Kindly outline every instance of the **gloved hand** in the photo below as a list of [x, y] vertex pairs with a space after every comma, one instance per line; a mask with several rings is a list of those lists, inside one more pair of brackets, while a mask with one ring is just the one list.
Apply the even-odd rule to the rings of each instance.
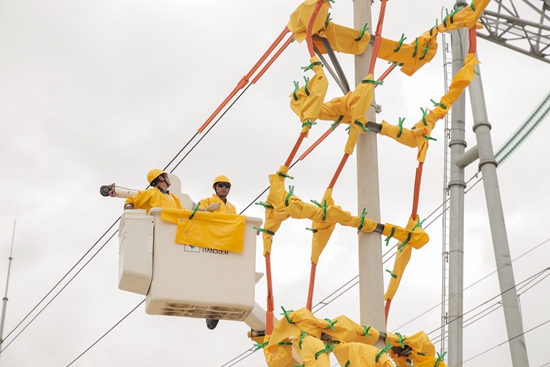
[[214, 203], [212, 204], [211, 204], [207, 207], [206, 207], [205, 211], [209, 212], [213, 212], [219, 209], [220, 209], [221, 205], [218, 203]]

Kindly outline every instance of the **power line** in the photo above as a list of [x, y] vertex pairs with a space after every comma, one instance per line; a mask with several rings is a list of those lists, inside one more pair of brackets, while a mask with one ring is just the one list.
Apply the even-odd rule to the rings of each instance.
[[[528, 288], [524, 290], [522, 289], [525, 287], [536, 279], [541, 276], [546, 272], [550, 271], [550, 267], [542, 270], [519, 283], [507, 290], [498, 294], [452, 320], [449, 323], [459, 318], [463, 318], [466, 314], [467, 315], [490, 302], [501, 296], [508, 291], [515, 288], [519, 291], [522, 290], [524, 291], [521, 294], [525, 293], [543, 280], [550, 276], [550, 272], [536, 282]], [[489, 306], [482, 310], [478, 313], [464, 320], [465, 323], [464, 328], [480, 320], [495, 311], [502, 307], [502, 303], [498, 300], [497, 302]], [[437, 328], [432, 331], [427, 334], [429, 335], [441, 330], [440, 329], [442, 328]], [[437, 336], [433, 341], [432, 339], [432, 344], [440, 341], [441, 335], [438, 340]], [[476, 319], [473, 319], [480, 315], [482, 315]], [[448, 330], [447, 330], [445, 335], [448, 334]], [[496, 307], [496, 308], [492, 309], [490, 308]]]
[[[74, 275], [53, 297], [24, 327], [0, 352], [2, 352], [13, 343], [22, 332], [42, 313], [57, 297], [75, 278], [95, 257], [107, 244], [118, 231], [115, 231], [95, 253]], [[34, 311], [38, 305], [33, 309]], [[14, 328], [12, 332], [16, 329]]]
[[[480, 356], [489, 352], [490, 351], [495, 349], [507, 343], [536, 329], [546, 324], [550, 323], [550, 320], [548, 320], [544, 322], [520, 334], [501, 343], [489, 349], [485, 350], [485, 351], [474, 356], [462, 362], [463, 364]], [[452, 367], [456, 367], [458, 366], [454, 366]]]
[[129, 312], [120, 320], [91, 345], [77, 357], [70, 363], [66, 366], [68, 367], [72, 365], [75, 362], [89, 350], [108, 334], [131, 314], [141, 305], [145, 302], [145, 299], [139, 303]]
[[[7, 334], [4, 340], [10, 336], [40, 305], [60, 284], [75, 268], [93, 249], [107, 234], [115, 225], [120, 220], [120, 216], [100, 237], [91, 247], [73, 266], [52, 288], [38, 303], [14, 328]], [[1, 350], [3, 351], [6, 347]], [[108, 239], [112, 238], [112, 236]], [[104, 245], [103, 244], [102, 249]]]
[[[45, 300], [80, 263], [120, 220], [121, 216], [113, 222], [113, 223], [100, 237], [91, 247], [66, 273], [52, 288], [6, 336], [5, 338], [0, 341], [0, 345], [33, 313]], [[173, 172], [182, 162], [197, 146], [217, 124], [248, 89], [253, 84], [249, 83], [237, 97], [224, 111], [201, 137], [179, 161], [172, 169], [170, 172]], [[88, 261], [50, 301], [41, 310], [4, 348], [0, 350], [0, 353], [4, 351], [36, 318], [59, 294], [80, 272], [90, 261]], [[163, 169], [166, 170], [195, 138], [198, 134], [197, 131]], [[117, 229], [107, 241], [90, 260], [94, 258], [97, 254], [118, 231]]]

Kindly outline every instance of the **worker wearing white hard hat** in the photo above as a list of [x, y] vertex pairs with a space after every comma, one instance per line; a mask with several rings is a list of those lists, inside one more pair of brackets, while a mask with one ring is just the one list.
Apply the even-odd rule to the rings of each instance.
[[183, 209], [180, 201], [178, 197], [168, 191], [171, 183], [168, 173], [158, 169], [153, 169], [147, 173], [147, 179], [152, 188], [139, 191], [136, 195], [127, 198], [124, 205], [124, 209], [145, 209], [148, 213], [151, 208], [156, 207], [162, 208]]
[[231, 188], [231, 184], [229, 178], [224, 175], [220, 175], [216, 177], [212, 186], [215, 192], [211, 197], [200, 200], [199, 210], [203, 210], [208, 212], [221, 213], [232, 214], [236, 214], [236, 210], [235, 206], [228, 201], [227, 197]]

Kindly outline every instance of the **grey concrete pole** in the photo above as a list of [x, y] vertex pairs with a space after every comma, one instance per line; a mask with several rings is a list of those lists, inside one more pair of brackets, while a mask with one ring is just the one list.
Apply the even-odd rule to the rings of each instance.
[[[457, 167], [456, 163], [466, 149], [465, 132], [465, 94], [464, 92], [452, 106], [451, 137], [449, 144], [451, 151], [451, 177], [449, 183], [450, 198], [449, 257], [449, 303], [448, 326], [448, 366], [462, 366], [463, 354], [463, 274], [464, 252], [464, 198], [466, 184], [464, 180], [464, 168]], [[452, 68], [454, 76], [462, 68], [467, 50], [468, 32], [463, 30], [451, 31], [452, 53]]]
[[[358, 236], [360, 311], [361, 324], [371, 326], [381, 331], [385, 331], [384, 294], [381, 233], [367, 233], [359, 232]], [[361, 213], [364, 207], [368, 212], [368, 217], [375, 221], [380, 223], [380, 211], [379, 188], [377, 144], [377, 135], [373, 132], [367, 132], [359, 137], [356, 149], [357, 165], [358, 212]], [[372, 30], [371, 0], [354, 0], [354, 29], [361, 29], [367, 22]], [[373, 47], [369, 45], [366, 51], [361, 55], [355, 57], [355, 85], [357, 85], [367, 76]], [[367, 112], [367, 119], [374, 122], [376, 118], [374, 109], [372, 105]], [[385, 343], [380, 340], [375, 346], [382, 348]]]
[[491, 126], [488, 120], [479, 65], [475, 65], [478, 74], [470, 84], [469, 89], [474, 121], [474, 130], [476, 137], [479, 155], [479, 167], [482, 174], [491, 232], [502, 299], [504, 313], [513, 367], [528, 367], [529, 365], [524, 336], [522, 317], [519, 305], [510, 253], [508, 240], [496, 170], [497, 164], [494, 155], [490, 132]]

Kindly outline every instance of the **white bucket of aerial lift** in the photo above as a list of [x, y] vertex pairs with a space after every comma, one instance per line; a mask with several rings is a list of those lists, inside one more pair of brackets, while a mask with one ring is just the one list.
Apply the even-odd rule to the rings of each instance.
[[180, 316], [244, 321], [254, 307], [254, 299], [256, 276], [255, 272], [257, 231], [252, 226], [261, 227], [263, 219], [252, 217], [246, 217], [244, 248], [242, 253], [182, 245], [174, 242], [177, 226], [160, 218], [161, 209], [154, 208], [149, 211], [154, 218], [154, 237], [153, 276], [151, 286], [147, 295], [146, 310], [147, 314]]
[[146, 295], [150, 286], [153, 274], [153, 261], [152, 257], [153, 247], [153, 230], [154, 218], [146, 214], [146, 210], [125, 210], [121, 218], [119, 228], [119, 264], [118, 285], [119, 289], [139, 294]]

